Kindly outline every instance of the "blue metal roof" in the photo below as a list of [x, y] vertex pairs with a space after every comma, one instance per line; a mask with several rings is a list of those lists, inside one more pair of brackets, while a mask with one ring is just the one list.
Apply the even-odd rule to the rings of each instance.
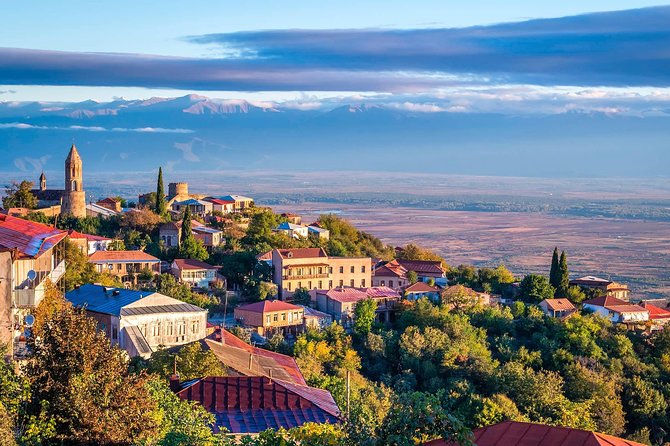
[[84, 307], [90, 311], [118, 316], [121, 316], [121, 308], [133, 303], [149, 295], [153, 292], [129, 290], [121, 288], [106, 287], [99, 285], [87, 284], [76, 289], [66, 293], [66, 298], [76, 307]]

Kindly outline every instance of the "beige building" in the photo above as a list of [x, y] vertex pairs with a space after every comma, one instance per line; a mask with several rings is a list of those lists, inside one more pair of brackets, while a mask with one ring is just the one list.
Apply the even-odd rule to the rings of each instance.
[[329, 257], [322, 248], [296, 248], [292, 249], [276, 249], [272, 251], [273, 281], [278, 287], [280, 298], [284, 300], [291, 298], [296, 289], [303, 288], [310, 290], [326, 290], [338, 287], [366, 287], [371, 285], [371, 270], [372, 262], [369, 257]]
[[23, 356], [26, 352], [25, 339], [22, 335], [27, 327], [24, 318], [31, 313], [43, 299], [48, 281], [57, 284], [65, 272], [65, 253], [63, 240], [67, 237], [67, 232], [42, 224], [6, 215], [0, 214], [0, 343], [9, 344], [10, 352], [18, 356]]
[[328, 290], [316, 290], [316, 296], [317, 306], [318, 310], [331, 315], [335, 321], [342, 323], [346, 327], [350, 327], [354, 320], [354, 312], [356, 304], [363, 300], [370, 299], [375, 300], [377, 304], [376, 315], [376, 320], [381, 323], [388, 323], [392, 322], [396, 303], [400, 301], [401, 297], [398, 292], [388, 287], [369, 287], [367, 288], [339, 288]]
[[603, 295], [616, 298], [625, 301], [629, 301], [629, 290], [627, 285], [593, 276], [586, 276], [576, 279], [570, 280], [570, 286], [579, 286], [583, 288], [599, 290]]
[[234, 311], [235, 319], [244, 326], [254, 328], [260, 335], [264, 336], [274, 331], [280, 331], [296, 334], [303, 330], [304, 309], [300, 306], [294, 305], [281, 301], [273, 301], [265, 300], [265, 301], [239, 306]]
[[162, 346], [168, 347], [186, 344], [206, 338], [207, 311], [201, 308], [158, 293], [106, 287], [88, 284], [66, 293], [66, 297], [75, 307], [85, 307], [88, 315], [97, 321], [98, 329], [106, 334], [112, 343], [127, 351], [131, 357], [138, 356], [146, 358]]
[[135, 251], [97, 251], [89, 256], [89, 262], [95, 264], [96, 271], [103, 273], [108, 273], [119, 278], [124, 282], [134, 283], [134, 274], [138, 274], [147, 270], [154, 274], [160, 274], [160, 259], [142, 251], [137, 250]]

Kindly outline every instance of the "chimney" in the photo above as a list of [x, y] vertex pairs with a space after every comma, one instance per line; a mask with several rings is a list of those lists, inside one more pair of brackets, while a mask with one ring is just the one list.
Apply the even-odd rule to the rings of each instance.
[[249, 358], [249, 367], [247, 367], [251, 370], [252, 370], [253, 364], [253, 354], [250, 353]]
[[174, 374], [169, 377], [169, 384], [170, 390], [171, 390], [175, 393], [177, 393], [180, 389], [180, 379], [179, 375], [175, 374]]

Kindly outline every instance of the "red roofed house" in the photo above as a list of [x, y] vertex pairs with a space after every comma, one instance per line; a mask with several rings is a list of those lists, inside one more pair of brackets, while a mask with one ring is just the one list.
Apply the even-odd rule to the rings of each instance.
[[[526, 422], [506, 421], [500, 423], [473, 430], [474, 442], [477, 446], [592, 446], [643, 446], [643, 444], [604, 434], [584, 430]], [[423, 444], [426, 446], [459, 446], [456, 441], [434, 440]]]
[[436, 286], [432, 286], [427, 283], [423, 282], [416, 282], [416, 283], [403, 287], [403, 293], [404, 297], [409, 301], [415, 301], [422, 298], [427, 298], [434, 303], [440, 303], [440, 288]]
[[576, 309], [572, 303], [568, 299], [564, 298], [559, 298], [555, 299], [545, 299], [539, 303], [540, 308], [543, 310], [544, 314], [551, 317], [563, 318], [569, 316], [574, 313]]
[[371, 287], [367, 288], [337, 288], [329, 290], [316, 290], [316, 296], [317, 306], [318, 310], [326, 313], [332, 315], [334, 320], [339, 321], [346, 327], [350, 326], [354, 320], [354, 310], [357, 303], [368, 298], [373, 299], [377, 302], [377, 320], [381, 323], [388, 323], [392, 321], [395, 305], [401, 298], [400, 294], [394, 290], [388, 287]]
[[112, 241], [112, 239], [95, 235], [81, 233], [74, 230], [68, 230], [68, 236], [69, 240], [79, 247], [81, 252], [87, 255], [90, 255], [97, 251], [103, 251], [107, 250], [109, 245]]
[[177, 279], [194, 287], [203, 288], [209, 288], [216, 283], [226, 282], [224, 278], [218, 274], [218, 267], [206, 263], [195, 259], [175, 259], [171, 265], [171, 272]]
[[591, 299], [583, 302], [583, 308], [590, 310], [609, 319], [614, 323], [635, 324], [643, 323], [649, 320], [649, 311], [638, 305], [634, 305], [614, 297], [602, 296], [597, 298]]
[[160, 274], [160, 260], [150, 254], [137, 250], [130, 251], [98, 251], [89, 256], [89, 262], [95, 264], [95, 267], [98, 272], [106, 272], [119, 278], [124, 282], [135, 283], [135, 275], [144, 271], [148, 271], [154, 274]]
[[67, 232], [42, 224], [6, 215], [0, 214], [0, 343], [7, 343], [15, 355], [25, 355], [25, 342], [21, 340], [24, 329], [24, 319], [43, 299], [47, 279], [56, 285], [65, 272], [64, 240], [67, 236]]
[[569, 280], [569, 286], [579, 286], [583, 288], [599, 290], [604, 295], [617, 298], [625, 301], [629, 301], [629, 290], [627, 285], [593, 276], [586, 276], [577, 279]]
[[96, 202], [97, 205], [118, 213], [122, 212], [121, 200], [115, 197], [108, 197]]
[[286, 332], [296, 334], [302, 331], [303, 327], [304, 310], [302, 307], [278, 300], [265, 300], [263, 301], [244, 305], [237, 307], [234, 311], [234, 316], [242, 325], [254, 328], [260, 335], [265, 336], [269, 333], [280, 330]]
[[272, 254], [273, 281], [278, 287], [280, 299], [286, 300], [291, 298], [296, 289], [319, 290], [329, 289], [346, 286], [351, 287], [365, 287], [371, 285], [371, 276], [372, 262], [369, 257], [336, 257], [328, 256], [322, 248], [296, 248], [294, 249], [273, 249]]
[[652, 322], [652, 329], [661, 329], [670, 322], [670, 311], [647, 302], [643, 302], [639, 305], [649, 312], [649, 318]]
[[214, 335], [205, 340], [205, 344], [215, 355], [227, 369], [229, 376], [265, 376], [291, 382], [302, 385], [306, 385], [304, 378], [294, 358], [289, 356], [253, 346], [245, 342], [226, 330], [217, 327]]
[[212, 429], [216, 434], [223, 429], [235, 435], [256, 434], [268, 429], [291, 428], [301, 426], [306, 423], [329, 423], [334, 424], [339, 422], [340, 411], [332, 396], [328, 391], [264, 376], [248, 377], [216, 377], [199, 378], [179, 384], [176, 377], [171, 379], [171, 387], [181, 399], [198, 403], [215, 416], [216, 421]]

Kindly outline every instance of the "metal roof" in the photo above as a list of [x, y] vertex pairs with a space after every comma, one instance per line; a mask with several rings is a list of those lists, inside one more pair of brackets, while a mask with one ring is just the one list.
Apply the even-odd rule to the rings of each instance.
[[129, 340], [130, 340], [138, 354], [142, 355], [150, 355], [153, 351], [148, 342], [137, 326], [129, 326], [125, 328]]
[[321, 423], [339, 423], [339, 409], [328, 391], [265, 377], [207, 377], [183, 384], [183, 388], [176, 393], [181, 399], [198, 402], [216, 417], [216, 431], [223, 427], [235, 434], [258, 433], [270, 428], [277, 429], [281, 427], [288, 429], [310, 422]]
[[0, 214], [0, 249], [17, 249], [21, 257], [31, 258], [36, 258], [43, 254], [64, 239], [67, 235], [67, 231], [60, 230], [50, 226], [6, 215]]
[[[66, 293], [66, 298], [76, 307], [84, 307], [89, 311], [117, 316], [123, 316], [145, 314], [180, 312], [207, 311], [196, 306], [152, 292], [131, 290], [119, 288], [107, 287], [91, 284], [87, 284]], [[175, 302], [169, 305], [154, 305], [138, 306], [131, 308], [123, 308], [125, 307], [153, 295], [157, 295]]]

